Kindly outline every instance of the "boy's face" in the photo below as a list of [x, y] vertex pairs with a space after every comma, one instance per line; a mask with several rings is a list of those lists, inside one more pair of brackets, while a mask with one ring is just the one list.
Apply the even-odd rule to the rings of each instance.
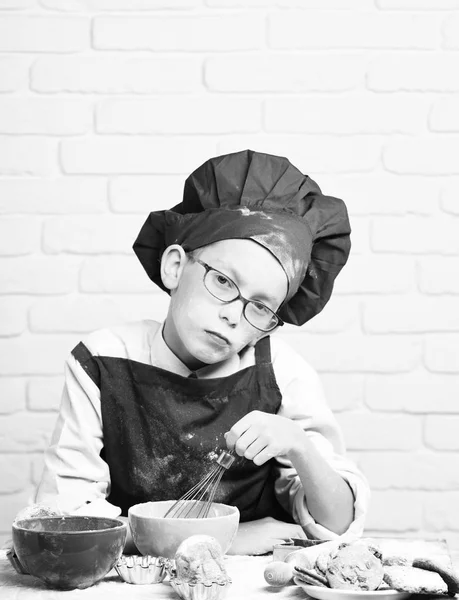
[[[243, 315], [243, 304], [240, 299], [226, 304], [212, 296], [207, 290], [203, 281], [206, 272], [204, 267], [194, 260], [184, 257], [185, 264], [176, 288], [171, 291], [171, 302], [164, 333], [166, 341], [174, 353], [191, 369], [195, 369], [206, 364], [214, 364], [224, 360], [239, 352], [248, 345], [253, 344], [265, 334], [249, 324]], [[287, 295], [288, 286], [286, 274], [280, 264], [270, 252], [254, 241], [245, 239], [231, 239], [214, 243], [201, 249], [199, 253], [199, 259], [228, 277], [238, 286], [241, 293], [246, 299], [261, 301], [274, 311], [278, 309]]]

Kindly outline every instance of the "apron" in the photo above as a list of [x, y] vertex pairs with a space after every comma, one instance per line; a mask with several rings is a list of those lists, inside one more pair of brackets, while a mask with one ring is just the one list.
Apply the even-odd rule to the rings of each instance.
[[[109, 466], [111, 483], [108, 501], [120, 507], [124, 516], [131, 505], [147, 501], [176, 500], [202, 479], [212, 468], [220, 452], [227, 448], [224, 435], [241, 417], [254, 410], [276, 414], [280, 408], [282, 397], [276, 381], [271, 361], [270, 340], [267, 336], [255, 345], [255, 365], [225, 377], [206, 379], [185, 377], [157, 367], [128, 359], [105, 356], [93, 356], [82, 342], [71, 352], [100, 390], [104, 448], [100, 454]], [[292, 518], [281, 507], [274, 495], [273, 458], [261, 467], [238, 455], [229, 470], [225, 471], [217, 490], [214, 501], [239, 507], [242, 522], [269, 516], [292, 523]]]

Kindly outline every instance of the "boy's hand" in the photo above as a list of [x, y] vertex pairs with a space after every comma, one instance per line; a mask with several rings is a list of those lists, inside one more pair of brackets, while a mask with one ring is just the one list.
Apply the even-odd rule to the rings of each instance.
[[235, 450], [237, 454], [251, 460], [257, 465], [261, 465], [274, 457], [282, 455], [288, 455], [290, 451], [300, 446], [304, 441], [304, 432], [300, 425], [288, 418], [259, 411], [252, 411], [240, 419], [224, 436], [229, 450]]

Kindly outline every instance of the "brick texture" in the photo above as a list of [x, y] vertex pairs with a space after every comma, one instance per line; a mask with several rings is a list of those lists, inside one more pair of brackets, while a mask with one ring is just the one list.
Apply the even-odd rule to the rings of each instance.
[[0, 313], [2, 316], [0, 323], [0, 336], [13, 336], [20, 335], [27, 330], [27, 314], [30, 301], [28, 298], [9, 296], [0, 297]]
[[66, 216], [49, 218], [43, 224], [43, 250], [49, 254], [72, 253], [81, 254], [116, 253], [130, 253], [132, 243], [143, 221], [140, 216], [132, 217], [121, 217], [109, 215], [98, 216], [91, 219], [79, 215], [72, 218]]
[[102, 137], [93, 139], [64, 140], [61, 144], [61, 159], [64, 171], [69, 174], [127, 174], [182, 173], [193, 169], [196, 163], [201, 164], [210, 156], [216, 154], [216, 142], [212, 139], [199, 138], [195, 139], [174, 137], [163, 139], [156, 137], [122, 137], [116, 136], [109, 138]]
[[[27, 214], [31, 215], [50, 214], [69, 214], [82, 213], [86, 214], [101, 213], [107, 211], [107, 183], [102, 179], [73, 177], [68, 179], [62, 177], [57, 179], [13, 178], [0, 180], [0, 214]], [[35, 219], [35, 223], [40, 227], [40, 222]]]
[[459, 335], [449, 335], [440, 336], [436, 335], [430, 336], [426, 339], [425, 348], [425, 364], [428, 369], [433, 372], [439, 372], [455, 374], [459, 372], [459, 353], [457, 352], [459, 340]]
[[[368, 174], [351, 175], [347, 174], [327, 174], [321, 175], [320, 180], [322, 191], [327, 194], [342, 197], [346, 202], [351, 217], [362, 215], [387, 215], [402, 216], [411, 214], [428, 216], [438, 212], [438, 198], [442, 190], [444, 197], [450, 190], [450, 196], [456, 199], [457, 195], [457, 188], [452, 184], [442, 189], [441, 184], [435, 179], [420, 178], [415, 176], [401, 176], [384, 172], [372, 172]], [[392, 115], [391, 121], [395, 122], [396, 116]], [[454, 205], [453, 200], [449, 204]]]
[[266, 101], [266, 114], [265, 121], [267, 131], [295, 133], [362, 134], [367, 133], [381, 134], [402, 133], [414, 133], [424, 126], [429, 108], [429, 104], [423, 97], [416, 101], [407, 95], [387, 97], [370, 96], [360, 93], [354, 93], [341, 97], [319, 95], [306, 98], [293, 98], [271, 99]]
[[120, 213], [139, 213], [146, 216], [151, 211], [167, 209], [181, 201], [183, 190], [183, 177], [176, 175], [155, 175], [138, 177], [133, 176], [123, 177], [115, 177], [110, 181], [109, 190], [109, 197], [110, 207], [113, 212]]
[[179, 15], [172, 17], [99, 17], [94, 19], [93, 32], [94, 46], [99, 49], [174, 51], [200, 51], [253, 50], [261, 47], [263, 38], [263, 20], [259, 15], [249, 13], [245, 15], [230, 15], [225, 17], [220, 15], [183, 17]]
[[118, 57], [107, 55], [90, 57], [84, 56], [56, 56], [38, 57], [31, 69], [30, 84], [33, 90], [40, 93], [58, 93], [63, 92], [76, 93], [129, 94], [184, 93], [200, 89], [201, 85], [200, 79], [201, 65], [196, 58], [184, 56], [170, 57], [166, 56], [152, 57], [133, 55], [129, 58], [124, 56]]
[[[80, 273], [79, 287], [82, 292], [89, 293], [125, 294], [128, 292], [132, 294], [141, 293], [152, 293], [155, 287], [149, 278], [145, 276], [145, 272], [141, 264], [135, 256], [98, 256], [85, 258], [81, 266]], [[125, 283], [129, 279], [129, 288], [127, 291]]]
[[354, 89], [361, 84], [364, 77], [364, 61], [361, 55], [340, 53], [332, 55], [322, 54], [307, 54], [303, 55], [284, 53], [277, 53], [269, 55], [223, 55], [210, 58], [206, 61], [204, 66], [205, 81], [210, 90], [224, 92], [284, 92], [288, 93], [317, 91], [322, 92], [342, 92]]
[[3, 294], [58, 294], [67, 293], [75, 290], [77, 286], [79, 265], [79, 261], [75, 260], [71, 257], [56, 257], [52, 259], [42, 256], [31, 256], [33, 257], [3, 258], [0, 265], [0, 287]]
[[411, 532], [415, 532], [422, 528], [423, 520], [423, 507], [422, 500], [417, 492], [405, 490], [401, 491], [378, 491], [373, 492], [367, 523], [368, 529], [376, 532], [381, 536], [383, 531], [388, 531], [398, 534], [398, 536], [405, 534], [409, 537], [413, 535]]
[[359, 459], [359, 466], [366, 475], [373, 490], [417, 490], [440, 491], [459, 490], [459, 457], [457, 453], [450, 452], [446, 453], [419, 453], [415, 452], [409, 453], [387, 451], [389, 452], [367, 452]]
[[380, 55], [371, 60], [367, 70], [366, 79], [369, 89], [380, 92], [408, 91], [413, 92], [454, 92], [459, 90], [459, 76], [458, 72], [459, 58], [455, 53], [449, 55], [444, 53], [434, 52], [429, 54], [411, 53], [389, 53], [385, 55]]
[[[216, 97], [209, 98], [169, 97], [164, 96], [158, 99], [138, 100], [111, 100], [103, 102], [97, 107], [96, 128], [99, 133], [158, 134], [213, 134], [257, 132], [261, 129], [261, 107], [259, 101], [254, 99], [232, 98], [224, 99]], [[225, 114], [225, 120], [220, 117]]]
[[459, 33], [459, 20], [457, 14], [451, 14], [443, 21], [443, 31], [442, 29], [444, 47], [450, 49], [457, 50], [459, 47], [459, 43], [457, 38]]
[[459, 549], [457, 506], [459, 495], [459, 321], [458, 314], [459, 278], [459, 0], [0, 0], [0, 541], [10, 536], [12, 518], [30, 499], [42, 471], [44, 450], [50, 438], [61, 400], [65, 362], [72, 348], [92, 330], [138, 319], [165, 319], [169, 297], [150, 281], [131, 249], [133, 242], [150, 211], [170, 209], [181, 201], [185, 177], [209, 157], [248, 148], [285, 157], [319, 184], [324, 194], [344, 199], [351, 217], [352, 247], [349, 261], [336, 281], [333, 296], [322, 312], [300, 329], [289, 325], [276, 332], [319, 372], [326, 398], [342, 429], [346, 447], [370, 482], [373, 496], [365, 532], [372, 534], [448, 539], [451, 549]]
[[457, 398], [459, 391], [459, 376], [431, 373], [423, 369], [419, 369], [410, 373], [387, 376], [377, 375], [368, 375], [365, 381], [365, 404], [375, 411], [402, 412], [423, 414], [442, 413], [459, 413], [459, 405]]
[[35, 218], [24, 219], [14, 216], [4, 218], [0, 224], [0, 255], [5, 256], [20, 256], [32, 254], [39, 252], [41, 239], [41, 222]]
[[27, 407], [32, 411], [57, 411], [60, 404], [60, 397], [64, 382], [63, 374], [55, 377], [48, 377], [30, 378], [27, 387]]
[[424, 294], [433, 294], [437, 295], [448, 294], [459, 294], [459, 283], [458, 278], [451, 277], [451, 273], [458, 272], [459, 266], [459, 257], [446, 257], [423, 257], [419, 262], [418, 267], [419, 287]]
[[393, 10], [421, 10], [436, 11], [444, 9], [448, 10], [458, 8], [459, 4], [458, 0], [384, 0], [376, 0], [377, 8]]
[[0, 176], [33, 176], [42, 177], [54, 175], [57, 171], [57, 143], [53, 139], [41, 137], [13, 137], [0, 135]]
[[28, 71], [30, 63], [30, 60], [22, 57], [0, 57], [0, 92], [14, 92], [26, 89], [28, 84]]
[[[310, 135], [306, 136], [292, 135], [267, 135], [262, 134], [255, 136], [241, 135], [237, 137], [222, 137], [217, 146], [218, 153], [234, 152], [243, 148], [254, 148], [261, 152], [289, 156], [291, 161], [297, 164], [304, 161], [308, 166], [309, 173], [326, 173], [330, 172], [347, 173], [364, 173], [372, 171], [377, 168], [381, 161], [381, 140], [379, 136], [328, 136]], [[333, 139], [333, 146], [329, 147], [331, 139]]]
[[49, 100], [40, 98], [32, 100], [24, 99], [0, 98], [0, 133], [13, 134], [73, 135], [88, 133], [91, 129], [93, 117], [92, 103], [73, 99], [64, 101], [53, 99]]
[[90, 20], [85, 18], [77, 18], [37, 16], [16, 16], [4, 15], [0, 22], [0, 51], [7, 52], [56, 52], [61, 53], [83, 51], [89, 48]]
[[[438, 43], [439, 33], [435, 22], [429, 15], [416, 15], [408, 13], [379, 14], [375, 12], [341, 12], [313, 11], [275, 11], [269, 15], [268, 30], [268, 43], [276, 48], [377, 48], [434, 49]], [[303, 34], [307, 30], [307, 35]]]
[[459, 450], [459, 440], [455, 432], [459, 422], [459, 416], [443, 415], [431, 415], [426, 418], [425, 429], [425, 440], [428, 447], [439, 450]]
[[201, 4], [200, 0], [40, 0], [43, 7], [54, 10], [65, 11], [99, 12], [108, 11], [150, 11], [168, 9], [185, 9], [197, 7]]
[[459, 192], [459, 182], [453, 182], [445, 185], [442, 190], [440, 203], [443, 210], [448, 213], [454, 215], [459, 215], [459, 204], [457, 200]]
[[2, 377], [0, 380], [0, 414], [11, 414], [25, 410], [26, 406], [26, 379], [19, 377]]

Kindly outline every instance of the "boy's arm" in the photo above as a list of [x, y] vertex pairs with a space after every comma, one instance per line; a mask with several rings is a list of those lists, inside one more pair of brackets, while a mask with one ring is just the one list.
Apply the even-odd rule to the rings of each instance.
[[65, 367], [65, 381], [59, 414], [50, 444], [44, 455], [44, 468], [41, 480], [36, 492], [35, 501], [47, 504], [63, 514], [79, 514], [115, 517], [120, 516], [121, 510], [105, 500], [110, 484], [109, 467], [99, 455], [103, 445], [102, 436], [102, 425], [100, 409], [100, 393], [98, 388], [74, 357], [70, 354]]
[[276, 484], [276, 494], [281, 503], [303, 527], [310, 538], [330, 539], [345, 533], [352, 537], [361, 535], [369, 500], [369, 487], [367, 481], [351, 460], [345, 456], [345, 446], [340, 428], [326, 401], [318, 374], [300, 356], [281, 340], [276, 340], [274, 345], [273, 364], [283, 399], [278, 415], [292, 420], [301, 427], [302, 433], [287, 455], [277, 457], [278, 473]]
[[[273, 346], [273, 364], [276, 377], [282, 396], [282, 403], [277, 415], [254, 411], [238, 421], [225, 436], [228, 446], [258, 464], [262, 464], [271, 458], [275, 459], [277, 474], [275, 485], [276, 496], [281, 504], [293, 517], [308, 537], [319, 539], [333, 539], [344, 533], [350, 538], [361, 535], [368, 504], [369, 489], [366, 480], [353, 463], [345, 455], [345, 449], [340, 429], [325, 400], [319, 378], [314, 370], [281, 340]], [[252, 533], [257, 533], [257, 546], [269, 549], [270, 533], [265, 524], [255, 521], [251, 527]], [[277, 538], [281, 533], [276, 521], [275, 532]], [[288, 534], [287, 523], [280, 528]], [[269, 531], [274, 528], [269, 522]]]

